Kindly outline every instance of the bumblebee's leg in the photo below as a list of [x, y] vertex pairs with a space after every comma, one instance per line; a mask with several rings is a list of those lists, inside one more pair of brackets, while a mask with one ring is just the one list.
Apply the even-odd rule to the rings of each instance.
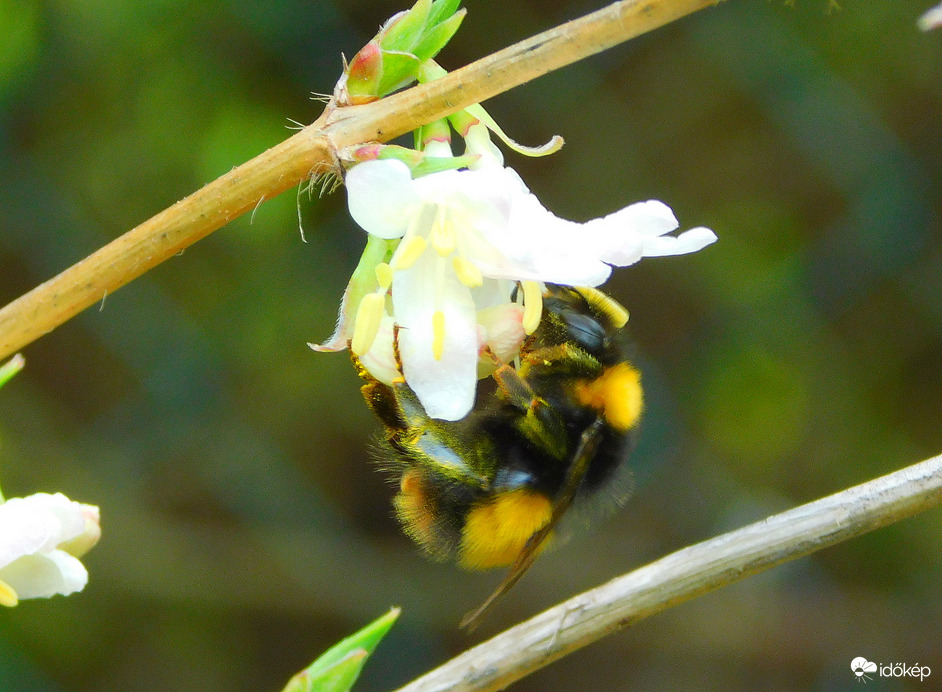
[[532, 388], [520, 374], [511, 365], [503, 365], [494, 372], [493, 377], [498, 386], [498, 396], [503, 402], [511, 405], [525, 412], [537, 405], [538, 398]]
[[361, 387], [361, 392], [368, 407], [379, 419], [387, 429], [387, 437], [392, 438], [395, 433], [407, 430], [410, 424], [404, 413], [394, 390], [389, 386], [375, 379], [362, 364], [356, 356], [351, 356], [358, 375], [366, 382]]
[[574, 344], [566, 342], [561, 344], [538, 348], [528, 352], [522, 357], [520, 372], [521, 377], [539, 376], [551, 370], [552, 374], [558, 378], [566, 375], [588, 377], [596, 376], [602, 369], [599, 361]]
[[514, 426], [531, 444], [558, 459], [563, 460], [568, 441], [568, 435], [565, 423], [557, 412], [542, 398], [537, 395], [526, 379], [516, 370], [509, 366], [503, 366], [493, 375], [498, 384], [497, 396], [504, 404], [508, 404], [519, 410], [521, 416], [515, 420]]

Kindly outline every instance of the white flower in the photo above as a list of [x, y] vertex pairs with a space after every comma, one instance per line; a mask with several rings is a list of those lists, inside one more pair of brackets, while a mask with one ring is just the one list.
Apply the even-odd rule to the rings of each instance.
[[20, 599], [46, 597], [58, 594], [66, 595], [82, 590], [88, 581], [87, 571], [78, 558], [94, 545], [100, 535], [99, 512], [97, 507], [73, 502], [60, 493], [54, 494], [39, 493], [23, 498], [13, 498], [0, 505], [0, 605], [15, 606]]
[[926, 11], [917, 21], [917, 26], [923, 31], [928, 31], [942, 26], [942, 2]]
[[[394, 331], [404, 377], [431, 417], [452, 420], [463, 418], [473, 406], [481, 352], [512, 354], [540, 322], [542, 282], [597, 287], [609, 277], [613, 266], [627, 266], [644, 257], [691, 253], [717, 240], [710, 229], [696, 228], [674, 237], [667, 235], [679, 225], [668, 206], [654, 200], [631, 205], [605, 217], [581, 223], [561, 219], [543, 207], [514, 170], [487, 159], [473, 170], [449, 170], [413, 179], [409, 167], [397, 160], [372, 160], [353, 167], [346, 177], [349, 211], [356, 222], [374, 238], [398, 243], [387, 261], [373, 263], [372, 291], [347, 291], [336, 334], [319, 350], [337, 350], [350, 341], [351, 349], [377, 379], [390, 381], [389, 367], [396, 368], [392, 342]], [[516, 282], [522, 282], [523, 307], [510, 299]], [[496, 333], [489, 329], [482, 315], [495, 318]], [[514, 313], [521, 321], [515, 331], [512, 326]], [[372, 361], [386, 363], [374, 372]], [[348, 304], [356, 292], [357, 306]]]

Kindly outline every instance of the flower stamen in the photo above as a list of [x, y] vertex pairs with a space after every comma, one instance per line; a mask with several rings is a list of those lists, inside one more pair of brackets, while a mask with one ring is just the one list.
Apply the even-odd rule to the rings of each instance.
[[542, 291], [539, 282], [533, 281], [522, 281], [521, 286], [523, 291], [524, 303], [524, 311], [522, 321], [522, 325], [526, 334], [529, 335], [533, 333], [540, 323], [542, 312]]
[[452, 253], [456, 246], [456, 235], [453, 228], [448, 222], [447, 206], [440, 204], [436, 206], [435, 217], [429, 233], [429, 240], [432, 246], [441, 257], [446, 257]]
[[4, 581], [0, 579], [0, 605], [8, 607], [13, 607], [18, 605], [19, 600], [16, 591], [8, 584]]
[[412, 235], [406, 238], [397, 249], [390, 265], [394, 271], [401, 271], [407, 269], [412, 266], [425, 250], [427, 246], [426, 240], [421, 236]]
[[354, 327], [354, 332], [351, 340], [350, 349], [355, 355], [360, 356], [368, 352], [376, 337], [384, 314], [385, 306], [385, 288], [363, 297], [358, 307]]
[[452, 259], [452, 265], [456, 275], [460, 282], [465, 286], [469, 288], [474, 288], [483, 285], [483, 275], [476, 265], [461, 255], [455, 254]]
[[388, 290], [393, 280], [394, 271], [388, 263], [382, 262], [377, 264], [374, 270], [377, 281], [381, 289]]
[[432, 315], [433, 337], [432, 352], [434, 360], [441, 360], [444, 348], [445, 328], [445, 314], [440, 310], [436, 310]]

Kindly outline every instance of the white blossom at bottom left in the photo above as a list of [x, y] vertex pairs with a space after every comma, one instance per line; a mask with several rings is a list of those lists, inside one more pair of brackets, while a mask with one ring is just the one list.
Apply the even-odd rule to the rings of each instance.
[[72, 501], [62, 494], [37, 493], [23, 498], [12, 498], [0, 504], [0, 605], [15, 606], [21, 599], [67, 595], [82, 590], [88, 581], [88, 573], [79, 558], [97, 543], [101, 533], [98, 507]]

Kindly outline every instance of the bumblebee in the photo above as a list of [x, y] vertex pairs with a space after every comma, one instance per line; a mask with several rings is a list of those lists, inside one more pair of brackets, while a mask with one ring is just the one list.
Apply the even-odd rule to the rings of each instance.
[[629, 342], [625, 328], [629, 313], [618, 303], [597, 289], [546, 285], [541, 323], [524, 345], [515, 363], [501, 365], [493, 375], [497, 387], [489, 395], [479, 392], [475, 409], [459, 422], [431, 419], [404, 380], [389, 386], [375, 380], [359, 365], [366, 403], [386, 427], [386, 444], [392, 453], [386, 464], [400, 481], [394, 505], [405, 532], [435, 559], [453, 559], [464, 569], [482, 569], [510, 566], [506, 579], [481, 607], [464, 619], [463, 626], [474, 624], [525, 572], [558, 528], [557, 524], [571, 507], [616, 506], [627, 498], [629, 476], [625, 462], [634, 440], [643, 407], [639, 372], [629, 363]]

